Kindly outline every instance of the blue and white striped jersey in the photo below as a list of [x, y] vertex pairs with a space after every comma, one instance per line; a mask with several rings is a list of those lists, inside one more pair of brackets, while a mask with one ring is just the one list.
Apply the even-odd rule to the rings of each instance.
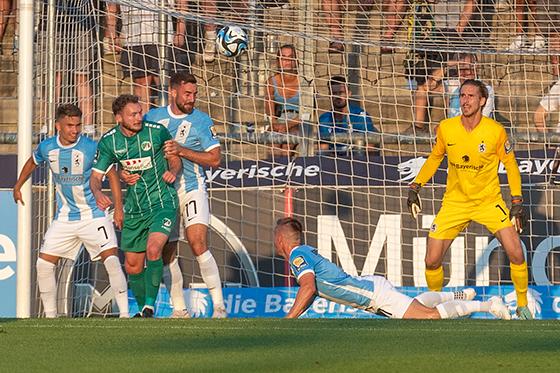
[[33, 154], [33, 161], [38, 165], [44, 162], [49, 162], [49, 167], [53, 175], [54, 182], [56, 186], [56, 194], [57, 208], [55, 219], [61, 221], [75, 221], [103, 217], [106, 213], [98, 208], [89, 184], [92, 167], [97, 148], [97, 143], [85, 136], [80, 136], [74, 144], [67, 146], [61, 145], [57, 135], [40, 142]]
[[297, 247], [291, 252], [289, 260], [292, 272], [298, 281], [305, 273], [313, 273], [315, 276], [315, 282], [319, 296], [338, 303], [361, 309], [365, 309], [369, 307], [373, 296], [374, 286], [373, 282], [369, 280], [353, 277], [346, 273], [340, 268], [322, 256], [318, 254], [317, 249], [307, 245], [302, 245]]
[[[187, 148], [197, 152], [209, 151], [221, 145], [215, 135], [212, 119], [207, 114], [195, 108], [191, 114], [177, 115], [172, 113], [171, 109], [168, 105], [167, 107], [154, 108], [147, 113], [143, 119], [161, 124], [167, 128], [173, 137], [178, 143]], [[183, 174], [176, 182], [176, 189], [188, 192], [195, 190], [206, 190], [205, 182], [206, 178], [203, 167], [189, 160], [182, 158]]]

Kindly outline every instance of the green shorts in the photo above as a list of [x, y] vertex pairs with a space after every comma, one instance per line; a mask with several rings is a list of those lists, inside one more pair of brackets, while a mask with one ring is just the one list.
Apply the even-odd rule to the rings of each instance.
[[152, 213], [148, 213], [143, 216], [135, 217], [125, 217], [121, 237], [121, 250], [127, 252], [145, 252], [149, 234], [155, 232], [159, 232], [169, 236], [176, 222], [177, 212], [176, 208], [162, 208]]

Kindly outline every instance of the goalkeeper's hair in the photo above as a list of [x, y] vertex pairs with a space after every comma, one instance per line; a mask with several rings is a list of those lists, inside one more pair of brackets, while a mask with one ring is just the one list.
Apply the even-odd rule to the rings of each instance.
[[82, 116], [82, 112], [78, 106], [73, 104], [64, 104], [59, 106], [56, 110], [55, 117], [55, 121], [58, 121], [57, 122], [64, 117], [80, 117]]
[[171, 88], [175, 88], [182, 84], [192, 83], [193, 84], [197, 84], [197, 81], [195, 76], [187, 72], [181, 71], [182, 72], [177, 72], [172, 74], [170, 78], [170, 86]]
[[290, 233], [297, 237], [300, 241], [303, 230], [302, 224], [296, 219], [291, 217], [285, 217], [287, 218], [282, 218], [278, 220], [277, 219], [277, 224], [276, 229], [286, 229]]
[[137, 96], [129, 94], [122, 94], [119, 96], [113, 101], [112, 106], [112, 111], [114, 115], [121, 113], [125, 106], [131, 103], [135, 103], [135, 104], [139, 102], [139, 98]]
[[489, 94], [488, 90], [486, 86], [482, 81], [473, 79], [469, 79], [464, 81], [461, 85], [460, 90], [460, 92], [465, 85], [471, 85], [477, 87], [479, 91], [480, 95], [486, 99], [488, 99], [489, 95]]

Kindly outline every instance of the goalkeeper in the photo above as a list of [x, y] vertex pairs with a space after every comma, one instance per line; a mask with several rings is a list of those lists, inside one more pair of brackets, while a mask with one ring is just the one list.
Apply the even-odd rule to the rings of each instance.
[[[520, 319], [532, 319], [533, 317], [527, 306], [528, 272], [519, 237], [526, 223], [525, 213], [522, 205], [521, 178], [512, 147], [501, 124], [481, 114], [488, 97], [487, 87], [479, 80], [467, 80], [460, 87], [460, 103], [462, 115], [443, 120], [438, 127], [436, 142], [428, 159], [410, 187], [407, 203], [412, 215], [415, 219], [422, 208], [419, 195], [420, 189], [435, 173], [446, 153], [448, 160], [448, 173], [446, 190], [441, 207], [430, 228], [425, 263], [426, 267], [425, 274], [429, 290], [438, 291], [443, 287], [444, 276], [442, 262], [444, 256], [455, 238], [472, 221], [482, 224], [498, 239], [506, 252], [510, 261], [510, 270], [517, 297], [517, 314]], [[498, 171], [500, 161], [506, 168], [511, 195], [511, 211], [507, 207], [501, 195]]]
[[488, 312], [501, 319], [510, 319], [511, 315], [500, 297], [495, 296], [484, 302], [472, 300], [476, 294], [473, 288], [455, 292], [427, 292], [412, 298], [397, 291], [388, 280], [380, 276], [369, 276], [353, 277], [331, 262], [317, 253], [317, 249], [310, 246], [301, 244], [302, 226], [298, 220], [291, 218], [278, 219], [274, 234], [274, 241], [277, 253], [289, 261], [290, 267], [300, 286], [293, 305], [288, 313], [286, 318], [297, 318], [309, 307], [317, 295], [341, 304], [347, 305], [383, 316], [398, 319], [438, 319], [463, 317], [475, 312]]

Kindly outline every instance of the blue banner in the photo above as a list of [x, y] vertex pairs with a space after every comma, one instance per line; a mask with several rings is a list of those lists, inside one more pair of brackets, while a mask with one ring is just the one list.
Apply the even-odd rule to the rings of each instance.
[[[293, 304], [298, 288], [277, 287], [275, 288], [224, 288], [224, 301], [229, 317], [242, 318], [281, 318], [285, 316]], [[560, 319], [560, 286], [531, 286], [528, 293], [529, 307], [537, 319]], [[318, 296], [301, 318], [380, 318], [380, 316], [350, 307], [335, 303]], [[213, 311], [211, 298], [206, 288], [198, 289], [185, 289], [184, 295], [186, 303], [193, 317], [202, 318], [211, 317]], [[512, 286], [487, 286], [485, 287], [473, 287], [477, 293], [475, 300], [485, 301], [492, 296], [500, 295], [509, 309], [515, 319], [516, 299], [515, 291]], [[169, 317], [172, 311], [167, 290], [162, 286], [159, 293], [157, 302], [156, 317]], [[400, 291], [412, 297], [426, 291], [426, 288], [406, 287], [400, 287]], [[484, 319], [494, 318], [488, 313], [474, 313], [471, 318]], [[138, 311], [135, 301], [131, 295], [130, 302], [130, 311], [132, 315]], [[463, 287], [455, 287], [443, 290], [450, 291], [457, 291]]]
[[0, 317], [16, 317], [16, 255], [17, 233], [17, 206], [13, 200], [11, 191], [0, 190], [0, 206], [2, 206], [2, 224], [0, 224], [0, 313]]

